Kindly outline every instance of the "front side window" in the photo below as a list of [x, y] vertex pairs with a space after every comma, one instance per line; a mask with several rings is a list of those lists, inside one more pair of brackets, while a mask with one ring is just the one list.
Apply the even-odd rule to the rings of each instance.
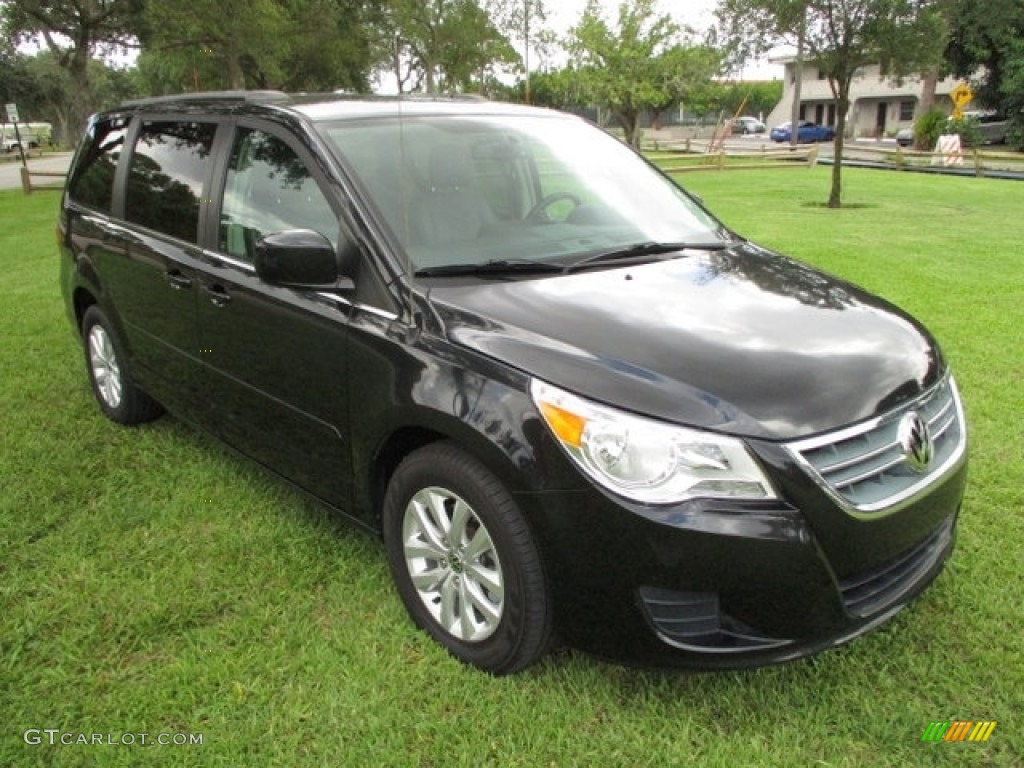
[[105, 212], [111, 212], [114, 178], [118, 162], [124, 146], [127, 120], [122, 117], [109, 120], [98, 121], [91, 125], [79, 154], [74, 175], [69, 185], [69, 195], [72, 200], [83, 205]]
[[219, 229], [219, 250], [247, 263], [253, 262], [255, 243], [266, 234], [294, 229], [311, 229], [325, 236], [336, 248], [339, 231], [338, 219], [307, 167], [290, 146], [279, 138], [259, 130], [241, 127], [236, 134], [227, 172]]
[[189, 242], [196, 242], [200, 210], [203, 200], [203, 190], [210, 163], [210, 157], [216, 126], [209, 123], [145, 121], [142, 126], [130, 162], [125, 204], [126, 219], [135, 223]]

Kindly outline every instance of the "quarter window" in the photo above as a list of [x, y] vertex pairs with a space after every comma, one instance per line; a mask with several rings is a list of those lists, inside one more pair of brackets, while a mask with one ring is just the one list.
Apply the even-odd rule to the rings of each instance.
[[216, 126], [208, 123], [146, 121], [142, 125], [130, 163], [125, 205], [126, 218], [130, 221], [187, 241], [196, 242], [200, 210]]
[[78, 161], [75, 175], [69, 186], [69, 197], [76, 202], [106, 212], [111, 212], [114, 178], [119, 158], [124, 146], [127, 121], [123, 118], [116, 118], [112, 120], [99, 122], [92, 125], [84, 144]]
[[259, 130], [243, 128], [236, 135], [227, 173], [219, 230], [219, 247], [221, 251], [248, 263], [253, 261], [255, 243], [266, 234], [293, 229], [311, 229], [325, 236], [336, 248], [339, 231], [338, 219], [306, 166], [291, 147], [278, 138]]

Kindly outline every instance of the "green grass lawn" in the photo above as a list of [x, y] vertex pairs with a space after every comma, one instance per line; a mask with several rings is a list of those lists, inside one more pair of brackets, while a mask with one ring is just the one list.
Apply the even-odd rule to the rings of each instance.
[[[0, 766], [145, 765], [675, 766], [1019, 766], [1024, 764], [1024, 417], [1024, 219], [1024, 185], [1009, 182], [846, 170], [846, 210], [817, 208], [827, 195], [829, 168], [801, 170], [692, 174], [680, 178], [742, 234], [860, 283], [911, 311], [931, 328], [957, 373], [971, 426], [972, 468], [956, 554], [933, 588], [882, 630], [810, 660], [749, 672], [693, 674], [638, 671], [562, 650], [519, 676], [494, 680], [460, 665], [412, 627], [393, 592], [380, 545], [169, 418], [138, 429], [119, 428], [103, 419], [90, 394], [79, 349], [67, 325], [58, 288], [54, 235], [56, 195], [0, 193], [0, 316], [4, 328], [0, 365]], [[86, 734], [202, 733], [202, 746], [27, 746], [24, 731], [47, 728]], [[998, 720], [988, 743], [921, 743], [921, 734], [932, 720]]]

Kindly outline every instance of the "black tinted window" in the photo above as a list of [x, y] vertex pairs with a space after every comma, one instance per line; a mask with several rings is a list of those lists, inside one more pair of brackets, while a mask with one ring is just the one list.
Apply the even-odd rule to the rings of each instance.
[[262, 131], [244, 128], [236, 134], [227, 174], [219, 232], [219, 249], [246, 262], [252, 262], [254, 243], [265, 234], [293, 229], [310, 229], [325, 235], [336, 247], [339, 230], [338, 220], [309, 170], [293, 150], [283, 141]]
[[204, 183], [209, 167], [210, 153], [216, 128], [213, 124], [189, 122], [165, 122], [147, 121], [142, 125], [130, 163], [125, 205], [126, 219], [177, 238], [196, 242], [199, 214]]
[[92, 125], [90, 132], [85, 138], [74, 176], [69, 186], [69, 192], [71, 199], [81, 204], [109, 212], [111, 208], [113, 183], [118, 160], [124, 144], [127, 121], [122, 118], [98, 122]]

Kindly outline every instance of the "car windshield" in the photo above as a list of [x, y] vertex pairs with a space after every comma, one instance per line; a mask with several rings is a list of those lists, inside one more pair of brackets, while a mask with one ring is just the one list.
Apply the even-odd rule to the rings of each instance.
[[583, 257], [643, 243], [690, 243], [707, 246], [730, 237], [726, 229], [670, 181], [655, 171], [618, 140], [580, 120], [560, 116], [448, 115], [335, 121], [318, 127], [360, 182], [417, 271], [458, 264], [492, 264], [503, 261], [569, 264]]

